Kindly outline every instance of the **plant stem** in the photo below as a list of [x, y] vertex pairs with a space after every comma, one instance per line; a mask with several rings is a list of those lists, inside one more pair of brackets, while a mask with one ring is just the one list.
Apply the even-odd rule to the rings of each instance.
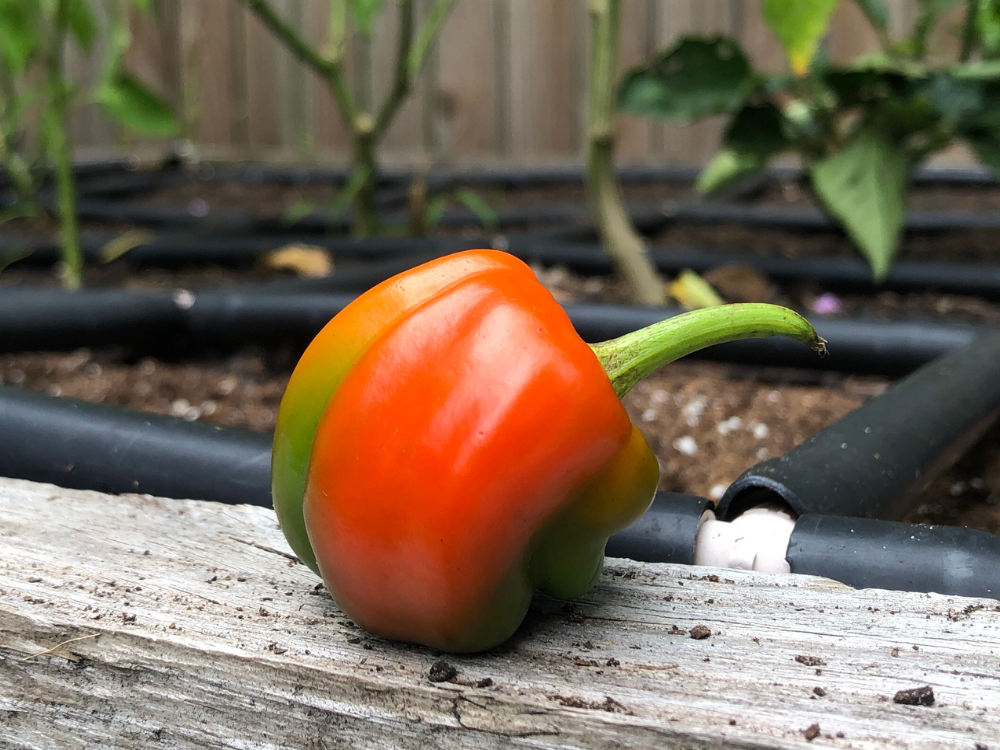
[[614, 142], [613, 119], [615, 104], [615, 78], [620, 22], [620, 0], [590, 0], [591, 46], [588, 113], [588, 187], [594, 206], [601, 238], [617, 269], [625, 281], [635, 302], [652, 306], [662, 306], [666, 300], [664, 284], [649, 257], [645, 243], [633, 227], [624, 205], [614, 170]]
[[617, 394], [621, 398], [639, 381], [666, 364], [708, 346], [741, 339], [785, 335], [806, 344], [822, 355], [826, 353], [826, 343], [805, 319], [788, 309], [775, 305], [756, 303], [745, 303], [700, 309], [669, 318], [618, 338], [591, 346], [611, 380]]
[[[366, 175], [356, 192], [354, 234], [358, 236], [369, 236], [377, 232], [378, 224], [375, 200], [378, 173], [376, 155], [378, 146], [406, 98], [411, 93], [428, 51], [456, 0], [438, 0], [430, 10], [426, 20], [416, 36], [414, 26], [414, 0], [399, 0], [400, 23], [394, 81], [376, 115], [362, 110], [347, 84], [342, 70], [344, 6], [333, 8], [337, 15], [337, 38], [331, 40], [330, 52], [326, 55], [311, 47], [298, 32], [281, 18], [267, 0], [241, 0], [286, 46], [292, 53], [324, 79], [338, 105], [338, 110], [352, 138], [352, 161], [355, 175]], [[330, 0], [342, 4], [344, 0]]]
[[963, 27], [959, 57], [959, 62], [967, 62], [972, 54], [976, 41], [976, 25], [978, 6], [978, 0], [967, 0], [966, 16]]
[[83, 259], [80, 246], [75, 182], [72, 166], [72, 152], [68, 134], [68, 86], [63, 77], [62, 52], [68, 24], [69, 0], [59, 0], [56, 10], [55, 22], [46, 62], [47, 81], [51, 102], [48, 130], [49, 147], [55, 161], [58, 211], [61, 230], [61, 243], [63, 262], [63, 283], [66, 288], [75, 289], [81, 287]]

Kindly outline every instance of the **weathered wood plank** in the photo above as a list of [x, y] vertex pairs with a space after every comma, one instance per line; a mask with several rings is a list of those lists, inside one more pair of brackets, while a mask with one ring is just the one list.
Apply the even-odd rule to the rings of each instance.
[[[595, 591], [572, 607], [541, 599], [512, 642], [486, 655], [445, 658], [458, 669], [458, 682], [431, 683], [427, 672], [440, 654], [371, 637], [348, 621], [316, 584], [317, 578], [292, 560], [270, 510], [135, 496], [115, 497], [0, 479], [0, 746], [7, 748], [85, 747], [258, 748], [372, 747], [799, 748], [809, 746], [801, 730], [820, 725], [812, 746], [835, 748], [974, 748], [977, 742], [992, 748], [1000, 737], [1000, 604], [996, 601], [879, 591], [855, 591], [823, 579], [611, 561]], [[934, 706], [896, 705], [894, 692], [927, 684], [935, 690]], [[684, 634], [698, 624], [711, 628], [712, 636], [698, 641]]]

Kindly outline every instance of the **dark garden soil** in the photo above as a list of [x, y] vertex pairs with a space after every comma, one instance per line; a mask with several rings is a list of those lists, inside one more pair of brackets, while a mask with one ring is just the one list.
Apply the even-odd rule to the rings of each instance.
[[[742, 471], [759, 461], [780, 455], [886, 389], [888, 380], [681, 361], [643, 382], [625, 400], [631, 417], [645, 433], [661, 461], [661, 488], [716, 498]], [[210, 360], [168, 362], [150, 358], [134, 361], [125, 352], [81, 350], [70, 354], [35, 353], [0, 355], [0, 384], [104, 403], [261, 430], [273, 429], [278, 406], [296, 353], [245, 351], [235, 356]], [[908, 520], [931, 523], [963, 524], [1000, 534], [1000, 430], [997, 426], [953, 468], [926, 490]], [[192, 212], [238, 208], [276, 217], [303, 202], [327, 205], [333, 193], [329, 187], [254, 185], [195, 180], [131, 198], [135, 202], [180, 208]], [[748, 228], [734, 225], [701, 226], [677, 223], [657, 235], [655, 243], [790, 256], [855, 254], [848, 241], [837, 233]], [[884, 292], [872, 295], [838, 294], [836, 315], [938, 319], [1000, 324], [1000, 304], [962, 296]], [[87, 286], [116, 286], [134, 290], [169, 291], [179, 288], [229, 287], [277, 278], [273, 271], [259, 267], [241, 269], [206, 267], [172, 270], [133, 267], [125, 260], [87, 269]], [[745, 268], [728, 266], [705, 274], [727, 301], [770, 301], [816, 315], [816, 300], [826, 291], [814, 283], [781, 287]], [[1000, 230], [906, 235], [902, 256], [950, 260], [1000, 260]], [[560, 302], [626, 302], [623, 286], [612, 277], [581, 278], [559, 267], [535, 270]], [[911, 208], [932, 210], [1000, 210], [1000, 187], [959, 188], [926, 186], [914, 190]], [[585, 205], [582, 187], [544, 186], [538, 188], [478, 191], [495, 206]], [[692, 198], [689, 184], [625, 185], [626, 199], [646, 205]], [[795, 182], [771, 186], [742, 202], [746, 205], [810, 206], [809, 195]], [[51, 270], [13, 266], [0, 274], [0, 285], [54, 285]], [[106, 232], [108, 226], [84, 228]], [[335, 269], [346, 266], [334, 257]]]
[[[886, 389], [886, 379], [743, 367], [689, 361], [676, 363], [638, 385], [624, 401], [633, 420], [645, 433], [661, 464], [661, 489], [697, 494], [716, 499], [742, 471], [761, 460], [778, 456]], [[294, 361], [292, 353], [276, 355], [250, 351], [212, 362], [166, 362], [146, 357], [134, 363], [118, 352], [81, 350], [70, 354], [33, 353], [0, 355], [0, 383], [57, 395], [258, 430], [272, 430], [281, 398]], [[1000, 430], [993, 429], [962, 461], [924, 492], [920, 504], [907, 520], [972, 526], [1000, 534]]]

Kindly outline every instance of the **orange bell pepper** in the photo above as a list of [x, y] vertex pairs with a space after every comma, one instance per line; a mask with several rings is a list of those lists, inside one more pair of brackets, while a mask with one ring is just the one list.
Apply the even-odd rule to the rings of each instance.
[[321, 574], [334, 599], [347, 615], [375, 634], [452, 651], [480, 651], [506, 640], [523, 620], [535, 589], [563, 598], [581, 597], [600, 575], [607, 537], [636, 520], [650, 504], [659, 477], [657, 460], [618, 399], [645, 374], [676, 357], [718, 341], [780, 333], [823, 347], [811, 326], [794, 313], [771, 305], [733, 305], [689, 313], [593, 348], [581, 341], [564, 311], [524, 263], [502, 252], [480, 249], [444, 257], [394, 277], [363, 294], [330, 321], [309, 346], [292, 375], [279, 412], [271, 471], [275, 508], [284, 533], [298, 557]]

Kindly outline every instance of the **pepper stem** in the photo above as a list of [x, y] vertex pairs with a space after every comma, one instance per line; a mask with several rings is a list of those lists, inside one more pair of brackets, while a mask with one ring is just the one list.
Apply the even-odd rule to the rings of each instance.
[[825, 340], [819, 337], [810, 323], [797, 313], [777, 305], [754, 303], [745, 303], [699, 309], [675, 316], [612, 340], [590, 345], [609, 377], [618, 396], [623, 397], [642, 379], [664, 365], [706, 347], [735, 340], [782, 335], [801, 341], [823, 356], [827, 353]]

